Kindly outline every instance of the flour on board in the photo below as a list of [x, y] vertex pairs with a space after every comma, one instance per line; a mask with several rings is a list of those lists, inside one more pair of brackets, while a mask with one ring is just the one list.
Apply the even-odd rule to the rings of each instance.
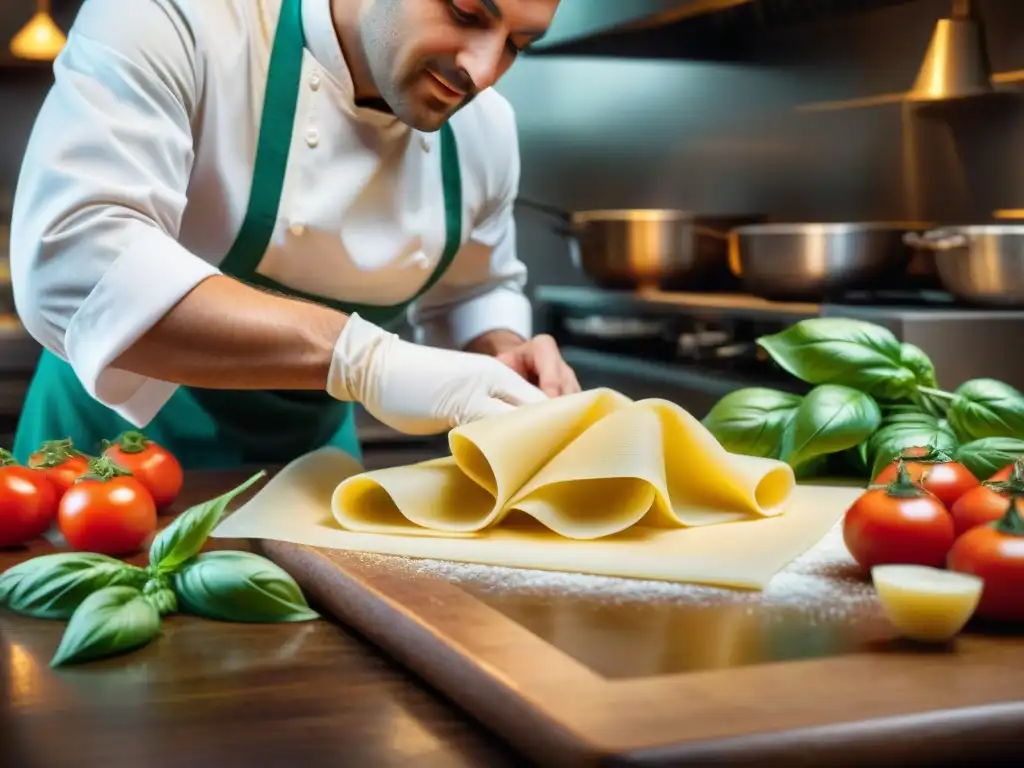
[[840, 521], [817, 544], [778, 573], [763, 591], [736, 590], [700, 585], [504, 567], [435, 560], [422, 560], [361, 554], [357, 557], [378, 560], [386, 559], [389, 567], [435, 575], [480, 595], [488, 594], [572, 597], [595, 599], [615, 604], [655, 603], [720, 604], [782, 605], [817, 613], [824, 612], [837, 618], [856, 606], [875, 601], [871, 582], [861, 576], [843, 541]]

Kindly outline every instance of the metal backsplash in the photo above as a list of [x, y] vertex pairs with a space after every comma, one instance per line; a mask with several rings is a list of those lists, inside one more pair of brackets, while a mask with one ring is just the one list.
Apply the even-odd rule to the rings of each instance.
[[[567, 208], [672, 206], [719, 214], [764, 214], [784, 220], [988, 220], [997, 209], [1024, 209], [1024, 97], [913, 110], [898, 97], [912, 85], [936, 20], [949, 14], [949, 0], [921, 0], [852, 17], [771, 32], [750, 41], [742, 62], [689, 62], [666, 59], [664, 50], [651, 50], [651, 59], [574, 56], [526, 58], [516, 64], [498, 87], [517, 108], [523, 163], [522, 196]], [[519, 214], [521, 250], [536, 283], [582, 283], [569, 259], [567, 246], [545, 217], [525, 209]], [[986, 21], [993, 67], [1004, 84], [1018, 79], [1014, 72], [1024, 68], [1024, 4], [1016, 0], [992, 0], [979, 4]]]

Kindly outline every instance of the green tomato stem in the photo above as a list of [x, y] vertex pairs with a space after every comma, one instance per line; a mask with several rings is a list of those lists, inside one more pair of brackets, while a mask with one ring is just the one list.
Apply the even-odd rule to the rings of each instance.
[[116, 440], [112, 441], [104, 440], [104, 450], [112, 446], [118, 447], [122, 452], [131, 454], [144, 452], [151, 442], [142, 432], [129, 430], [122, 433]]
[[1011, 494], [1009, 505], [1007, 510], [1003, 517], [995, 523], [994, 527], [996, 531], [1004, 535], [1024, 537], [1024, 517], [1022, 517], [1017, 508], [1017, 502], [1022, 496], [1018, 494]]
[[922, 463], [947, 463], [952, 461], [952, 458], [946, 453], [932, 444], [923, 447], [925, 452], [919, 455], [913, 452], [918, 448], [906, 448], [896, 457], [900, 460], [912, 461]]
[[78, 482], [89, 480], [108, 481], [118, 477], [125, 477], [132, 476], [131, 472], [119, 466], [108, 457], [104, 455], [90, 459], [87, 472], [75, 481]]
[[907, 469], [903, 459], [899, 457], [897, 465], [897, 477], [885, 487], [885, 493], [889, 496], [895, 498], [916, 498], [924, 495], [925, 491], [920, 487], [914, 483]]
[[87, 455], [75, 448], [72, 438], [58, 440], [45, 441], [39, 449], [40, 461], [30, 462], [30, 466], [34, 468], [50, 468], [59, 466], [69, 459], [77, 457], [83, 457]]
[[18, 463], [12, 453], [6, 449], [0, 448], [0, 467], [5, 466], [16, 466]]
[[1024, 495], [1024, 458], [1019, 458], [1015, 461], [1008, 480], [994, 482], [986, 480], [983, 484], [992, 490], [1001, 493], [1013, 495]]

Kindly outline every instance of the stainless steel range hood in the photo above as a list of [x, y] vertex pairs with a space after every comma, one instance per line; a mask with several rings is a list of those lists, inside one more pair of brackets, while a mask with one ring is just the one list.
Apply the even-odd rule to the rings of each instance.
[[[562, 0], [551, 27], [544, 39], [536, 48], [541, 49], [553, 45], [576, 41], [609, 31], [615, 31], [647, 25], [659, 25], [679, 19], [681, 14], [712, 12], [719, 10], [719, 6], [732, 6], [744, 4], [752, 0]], [[710, 7], [702, 10], [701, 5]]]
[[562, 0], [551, 28], [543, 40], [532, 48], [538, 52], [612, 34], [628, 33], [680, 24], [720, 15], [724, 24], [748, 30], [824, 19], [846, 14], [867, 12], [888, 6], [906, 3], [912, 0], [786, 0]]

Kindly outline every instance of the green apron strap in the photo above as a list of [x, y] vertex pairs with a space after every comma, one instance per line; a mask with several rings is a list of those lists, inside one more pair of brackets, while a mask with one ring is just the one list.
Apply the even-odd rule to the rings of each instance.
[[220, 264], [221, 271], [229, 275], [243, 277], [255, 272], [266, 251], [276, 224], [286, 172], [300, 88], [305, 41], [301, 13], [301, 0], [282, 0], [268, 71], [248, 207], [241, 229], [228, 253]]
[[[249, 272], [229, 271], [222, 262], [221, 270], [251, 285], [322, 305], [350, 314], [357, 313], [363, 318], [382, 326], [386, 327], [401, 319], [407, 307], [428, 291], [446, 272], [457, 255], [462, 245], [463, 207], [461, 168], [456, 137], [450, 124], [446, 123], [440, 128], [442, 191], [444, 196], [446, 241], [440, 260], [429, 278], [411, 298], [397, 305], [378, 305], [328, 299], [291, 288], [255, 271], [255, 267]], [[258, 204], [260, 209], [268, 205], [271, 194], [275, 195], [275, 213], [264, 228], [258, 223], [266, 219], [253, 217], [245, 222], [251, 231], [245, 233], [248, 247], [259, 239], [263, 244], [260, 259], [272, 237], [283, 181], [283, 177], [274, 194], [270, 184], [265, 188], [254, 188], [252, 197], [267, 197]], [[250, 257], [237, 254], [231, 268]], [[225, 262], [232, 257], [236, 249], [232, 248]], [[250, 202], [250, 212], [258, 206]], [[236, 243], [242, 241], [241, 234]]]
[[221, 271], [255, 286], [350, 313], [356, 312], [372, 322], [387, 325], [400, 318], [407, 307], [430, 289], [445, 273], [461, 247], [463, 223], [463, 205], [460, 163], [456, 137], [448, 121], [440, 129], [442, 183], [445, 209], [446, 240], [440, 261], [424, 285], [406, 303], [390, 306], [337, 301], [293, 289], [261, 274], [257, 270], [273, 236], [283, 191], [300, 87], [305, 38], [302, 25], [301, 0], [283, 0], [270, 60], [248, 209], [241, 229], [231, 249], [220, 264]]

